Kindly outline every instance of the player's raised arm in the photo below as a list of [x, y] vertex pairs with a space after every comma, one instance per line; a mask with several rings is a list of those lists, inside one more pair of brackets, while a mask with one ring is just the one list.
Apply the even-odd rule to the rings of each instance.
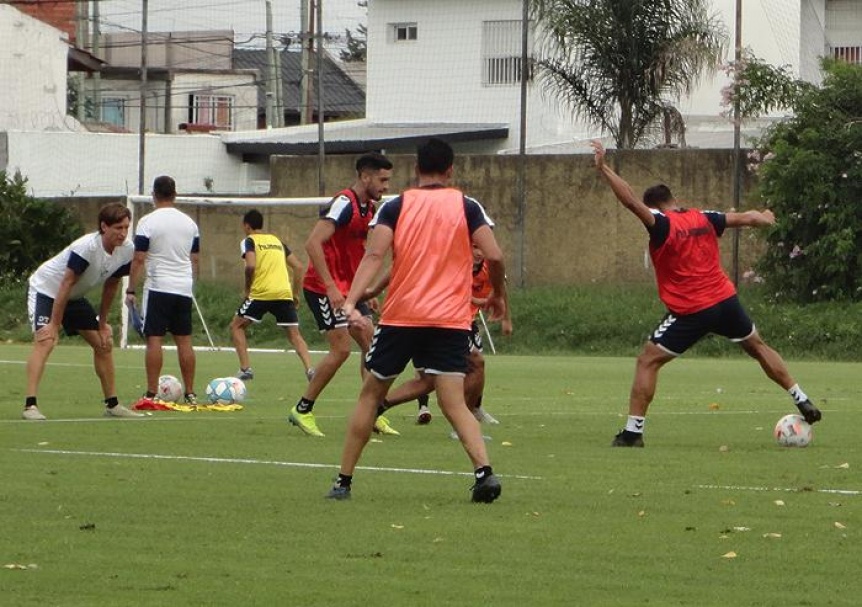
[[639, 219], [648, 228], [654, 225], [655, 219], [650, 208], [637, 197], [629, 184], [611, 169], [605, 161], [605, 149], [599, 140], [592, 140], [591, 145], [594, 150], [594, 159], [596, 167], [600, 174], [610, 186], [618, 200]]
[[725, 214], [727, 227], [765, 227], [774, 225], [775, 221], [775, 216], [771, 210], [758, 211], [757, 209], [744, 212], [730, 212]]

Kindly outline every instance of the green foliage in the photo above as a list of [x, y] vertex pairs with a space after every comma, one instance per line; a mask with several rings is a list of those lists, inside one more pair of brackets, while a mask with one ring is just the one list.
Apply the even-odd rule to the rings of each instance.
[[[510, 292], [515, 335], [501, 336], [498, 323], [488, 322], [495, 348], [499, 354], [552, 355], [636, 356], [665, 312], [652, 285], [622, 286], [590, 285], [571, 287], [544, 287]], [[764, 338], [787, 359], [862, 361], [862, 303], [823, 302], [805, 305], [789, 302], [776, 303], [767, 288], [757, 285], [742, 288], [741, 298]], [[237, 290], [211, 283], [203, 283], [196, 286], [196, 296], [215, 344], [229, 348], [231, 343], [228, 327], [242, 296]], [[26, 284], [0, 286], [0, 341], [26, 342], [31, 339], [26, 312]], [[251, 347], [283, 349], [290, 348], [283, 331], [270, 319], [248, 328], [248, 340]], [[722, 338], [710, 337], [697, 344], [689, 355], [727, 358], [744, 356], [739, 347]], [[305, 303], [299, 309], [301, 331], [310, 348], [319, 351], [327, 349], [326, 337], [319, 333]], [[195, 344], [207, 345], [207, 337], [199, 320], [194, 317]], [[109, 319], [119, 336], [120, 306], [118, 301]], [[129, 338], [134, 345], [144, 343], [132, 333]], [[97, 291], [90, 295], [94, 302], [99, 297]], [[80, 338], [70, 338], [69, 343], [80, 343]], [[486, 350], [490, 352], [490, 344], [486, 341]]]
[[[365, 62], [367, 58], [367, 39], [368, 37], [367, 26], [363, 24], [359, 24], [355, 33], [348, 29], [345, 30], [346, 44], [346, 48], [340, 51], [339, 56], [340, 60], [347, 63], [352, 62]], [[368, 4], [367, 0], [359, 0], [356, 5], [367, 9]]]
[[766, 63], [756, 57], [747, 49], [739, 62], [732, 62], [725, 66], [725, 71], [732, 79], [731, 83], [722, 89], [722, 98], [721, 105], [728, 108], [724, 114], [733, 119], [737, 105], [741, 119], [756, 118], [775, 109], [790, 108], [803, 93], [811, 89], [811, 84], [794, 78], [790, 66], [775, 66]]
[[658, 125], [663, 117], [665, 104], [690, 91], [702, 76], [718, 68], [727, 36], [726, 31], [720, 19], [708, 10], [709, 3], [704, 0], [673, 0], [620, 2], [616, 0], [597, 0], [590, 2], [574, 2], [570, 0], [530, 0], [530, 10], [544, 37], [542, 53], [536, 60], [546, 90], [571, 108], [576, 116], [613, 135], [618, 148], [632, 148], [660, 132]]
[[862, 301], [862, 143], [862, 67], [839, 62], [828, 62], [824, 64], [826, 74], [821, 86], [803, 91], [794, 103], [795, 117], [775, 126], [762, 138], [754, 155], [754, 161], [761, 161], [758, 195], [776, 214], [777, 224], [767, 237], [768, 247], [758, 267], [775, 298], [801, 302], [824, 301]]
[[44, 261], [58, 252], [82, 232], [78, 219], [71, 210], [55, 203], [34, 198], [27, 194], [27, 180], [18, 173], [10, 178], [4, 171], [0, 171], [0, 269], [3, 278], [10, 281], [23, 280]]

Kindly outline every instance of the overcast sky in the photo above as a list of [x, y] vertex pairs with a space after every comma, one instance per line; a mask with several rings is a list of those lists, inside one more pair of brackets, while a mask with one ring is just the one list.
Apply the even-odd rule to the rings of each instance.
[[[221, 29], [233, 29], [238, 41], [243, 41], [255, 34], [263, 34], [266, 29], [265, 0], [148, 0], [148, 31], [187, 31]], [[357, 26], [366, 21], [366, 10], [358, 6], [357, 0], [323, 0], [323, 28], [325, 32], [343, 36], [345, 29], [356, 30]], [[118, 28], [137, 31], [141, 30], [142, 0], [102, 0], [100, 4], [101, 20], [106, 31]], [[273, 14], [273, 30], [278, 33], [290, 33], [299, 31], [300, 0], [272, 0]]]

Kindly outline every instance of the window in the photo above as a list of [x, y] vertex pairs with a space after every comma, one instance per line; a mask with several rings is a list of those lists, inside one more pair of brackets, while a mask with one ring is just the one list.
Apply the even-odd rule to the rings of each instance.
[[[483, 21], [482, 48], [482, 73], [483, 85], [515, 85], [520, 83], [522, 70], [521, 31], [523, 21]], [[532, 69], [527, 75], [528, 80], [532, 78]]]
[[396, 23], [390, 25], [390, 29], [391, 41], [396, 42], [414, 41], [417, 40], [418, 34], [418, 27], [416, 23]]
[[852, 64], [862, 65], [862, 45], [857, 46], [836, 46], [832, 48], [832, 54], [834, 58]]
[[125, 116], [125, 106], [126, 100], [123, 98], [117, 98], [103, 97], [101, 105], [101, 110], [100, 121], [121, 127], [126, 127]]
[[230, 130], [233, 126], [233, 114], [234, 100], [233, 96], [203, 94], [191, 94], [189, 108], [189, 123], [199, 125], [210, 125], [219, 129]]

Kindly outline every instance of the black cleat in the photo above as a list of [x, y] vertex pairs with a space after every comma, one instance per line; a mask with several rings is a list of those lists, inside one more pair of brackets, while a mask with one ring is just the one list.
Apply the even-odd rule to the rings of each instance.
[[472, 487], [472, 502], [477, 503], [490, 503], [497, 499], [501, 493], [501, 484], [495, 475], [491, 474], [486, 477], [477, 481]]
[[821, 411], [809, 400], [807, 399], [800, 403], [796, 403], [797, 408], [804, 418], [807, 423], [813, 424], [821, 420], [822, 416]]
[[625, 430], [621, 430], [614, 438], [611, 444], [612, 447], [633, 447], [642, 448], [645, 446], [642, 434], [632, 432]]

